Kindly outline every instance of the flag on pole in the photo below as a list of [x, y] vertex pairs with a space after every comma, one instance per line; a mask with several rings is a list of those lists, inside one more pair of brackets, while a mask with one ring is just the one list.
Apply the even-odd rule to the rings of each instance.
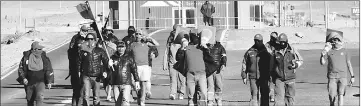
[[83, 3], [81, 3], [76, 6], [76, 7], [78, 11], [83, 18], [88, 19], [95, 20], [94, 16], [91, 10], [90, 9], [90, 8], [87, 4]]

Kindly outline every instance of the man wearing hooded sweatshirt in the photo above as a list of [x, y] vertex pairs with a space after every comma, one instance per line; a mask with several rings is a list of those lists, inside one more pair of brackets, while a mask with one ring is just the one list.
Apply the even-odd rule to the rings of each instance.
[[[186, 65], [186, 80], [188, 92], [188, 104], [189, 106], [193, 106], [195, 101], [199, 102], [197, 104], [203, 106], [207, 104], [207, 84], [206, 71], [205, 62], [209, 62], [211, 63], [214, 61], [213, 58], [204, 58], [204, 55], [209, 55], [209, 49], [200, 45], [200, 37], [194, 34], [190, 34], [190, 42], [188, 46], [187, 40], [184, 40], [185, 43], [183, 44], [181, 48], [177, 51], [176, 58], [177, 61], [184, 60], [184, 61]], [[196, 95], [196, 86], [199, 86], [200, 90], [199, 97], [200, 100], [196, 100], [199, 98], [194, 98], [194, 95]]]
[[85, 25], [83, 25], [78, 33], [79, 34], [74, 35], [71, 40], [69, 44], [69, 48], [67, 52], [68, 53], [69, 67], [69, 75], [67, 75], [71, 77], [71, 85], [73, 90], [72, 101], [72, 106], [80, 106], [80, 105], [82, 102], [81, 95], [82, 97], [81, 88], [81, 80], [79, 76], [79, 74], [76, 69], [76, 64], [78, 60], [80, 48], [82, 43], [85, 41], [85, 38], [88, 32], [88, 27]]
[[[274, 52], [276, 44], [278, 43], [277, 39], [278, 37], [278, 33], [276, 32], [272, 32], [270, 35], [270, 41], [265, 44], [265, 46], [267, 50], [270, 55], [270, 56], [274, 56]], [[275, 86], [273, 82], [272, 81], [272, 77], [270, 77], [271, 79], [269, 81], [270, 95], [269, 93], [270, 97], [270, 101], [273, 102], [274, 102], [274, 86]]]
[[123, 38], [122, 41], [126, 43], [127, 48], [130, 49], [129, 47], [131, 44], [132, 43], [136, 41], [136, 37], [135, 36], [136, 30], [134, 26], [129, 26], [128, 29], [127, 33], [129, 34]]
[[244, 56], [242, 64], [242, 73], [243, 83], [247, 85], [247, 77], [248, 77], [250, 85], [251, 96], [250, 105], [253, 106], [258, 106], [258, 100], [259, 96], [258, 92], [262, 93], [261, 94], [261, 98], [260, 105], [263, 106], [268, 106], [269, 104], [269, 89], [268, 84], [270, 77], [269, 71], [270, 67], [270, 57], [264, 44], [263, 43], [263, 39], [262, 35], [258, 34], [257, 33], [254, 37], [254, 41], [255, 43], [251, 48], [247, 50]]
[[31, 50], [22, 52], [24, 53], [23, 57], [20, 62], [18, 72], [19, 77], [18, 77], [17, 81], [22, 84], [23, 84], [26, 92], [26, 96], [27, 104], [29, 106], [34, 106], [34, 102], [36, 102], [36, 106], [41, 106], [43, 105], [44, 95], [45, 86], [46, 86], [50, 89], [51, 88], [51, 84], [54, 83], [54, 75], [50, 59], [47, 57], [45, 51], [41, 50], [45, 47], [41, 45], [36, 41], [34, 42], [33, 42], [31, 46]]
[[211, 22], [212, 16], [212, 14], [215, 13], [215, 7], [210, 3], [208, 2], [210, 1], [204, 1], [206, 2], [202, 5], [201, 10], [202, 15], [203, 13], [203, 21], [205, 24], [206, 26], [208, 22], [208, 26], [212, 26], [214, 24]]
[[281, 33], [278, 37], [279, 44], [276, 45], [276, 48], [274, 52], [274, 56], [271, 59], [272, 63], [273, 63], [271, 70], [272, 79], [275, 84], [275, 100], [274, 105], [276, 106], [280, 105], [293, 106], [295, 105], [295, 97], [296, 93], [295, 89], [296, 69], [300, 67], [303, 63], [303, 59], [296, 48], [292, 47], [288, 42], [287, 34]]
[[351, 77], [350, 81], [351, 87], [355, 80], [353, 70], [351, 63], [351, 60], [350, 55], [344, 47], [342, 34], [333, 31], [327, 35], [326, 43], [325, 47], [321, 53], [320, 61], [321, 65], [325, 65], [327, 61], [327, 73], [328, 83], [327, 87], [329, 96], [330, 104], [330, 106], [335, 106], [336, 98], [337, 96], [338, 98], [338, 106], [342, 106], [344, 101], [343, 98], [345, 95], [345, 91], [347, 84], [347, 72], [348, 70], [351, 76]]
[[90, 105], [90, 99], [89, 101], [90, 96], [89, 92], [90, 93], [91, 89], [93, 89], [93, 105], [100, 105], [100, 100], [99, 96], [100, 92], [100, 80], [102, 76], [105, 78], [107, 77], [107, 73], [103, 71], [103, 67], [108, 67], [108, 64], [109, 60], [105, 51], [105, 50], [97, 46], [96, 47], [95, 34], [91, 33], [89, 33], [86, 37], [86, 41], [82, 46], [81, 50], [79, 54], [79, 61], [77, 62], [77, 66], [78, 72], [82, 73], [81, 74], [81, 78], [83, 82], [84, 97], [83, 98], [85, 101], [83, 105], [88, 106]]
[[[181, 44], [176, 44], [174, 41], [176, 36], [182, 36], [184, 37], [185, 32], [180, 31], [180, 25], [175, 24], [173, 27], [173, 31], [171, 31], [167, 41], [166, 48], [163, 59], [163, 70], [165, 71], [169, 71], [170, 83], [170, 93], [169, 97], [172, 101], [173, 100], [177, 97], [176, 96], [178, 92], [178, 98], [182, 100], [185, 93], [185, 78], [183, 75], [173, 68], [174, 64], [177, 62], [176, 59], [176, 54], [177, 50], [181, 47]], [[177, 33], [180, 35], [175, 35], [177, 31], [182, 33]]]

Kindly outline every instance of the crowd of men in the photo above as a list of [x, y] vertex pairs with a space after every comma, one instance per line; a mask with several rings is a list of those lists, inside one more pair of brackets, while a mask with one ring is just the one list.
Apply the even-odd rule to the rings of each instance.
[[[108, 101], [114, 101], [116, 106], [121, 105], [130, 105], [130, 103], [136, 101], [138, 105], [144, 106], [147, 99], [151, 98], [151, 84], [152, 60], [158, 57], [159, 53], [157, 48], [160, 44], [153, 38], [149, 36], [146, 30], [137, 29], [133, 26], [129, 26], [126, 36], [121, 40], [116, 37], [111, 27], [106, 27], [100, 34], [89, 32], [91, 26], [83, 25], [80, 30], [71, 40], [68, 51], [69, 69], [69, 76], [73, 92], [72, 101], [73, 106], [90, 106], [90, 96], [91, 90], [93, 97], [93, 105], [100, 105], [100, 87], [102, 82], [106, 92]], [[216, 35], [211, 30], [191, 29], [184, 28], [180, 25], [174, 25], [167, 40], [163, 60], [163, 71], [169, 71], [170, 83], [170, 88], [169, 99], [173, 100], [178, 99], [182, 100], [187, 94], [188, 105], [211, 105], [222, 105], [223, 80], [222, 75], [225, 71], [227, 63], [227, 58], [226, 51], [220, 41], [221, 35]], [[254, 45], [247, 50], [243, 56], [242, 67], [240, 72], [245, 85], [249, 82], [251, 96], [250, 105], [255, 106], [267, 106], [273, 101], [275, 106], [281, 105], [294, 106], [295, 102], [296, 91], [295, 87], [296, 71], [303, 63], [303, 59], [298, 50], [290, 45], [288, 41], [288, 36], [284, 33], [271, 32], [270, 39], [265, 45], [263, 42], [263, 36], [259, 34], [254, 35]], [[46, 86], [51, 89], [51, 84], [54, 83], [54, 74], [50, 60], [42, 49], [45, 47], [35, 41], [31, 46], [31, 50], [25, 51], [19, 66], [18, 77], [17, 81], [25, 86], [26, 96], [28, 102], [28, 106], [33, 106], [35, 102], [40, 106], [43, 102], [43, 93]], [[320, 61], [321, 65], [328, 64], [328, 83], [327, 87], [329, 92], [330, 105], [335, 105], [337, 96], [339, 105], [343, 105], [343, 97], [347, 81], [347, 70], [351, 75], [351, 85], [354, 81], [354, 75], [350, 60], [350, 56], [343, 46], [343, 34], [335, 31], [327, 34], [326, 45], [321, 54]], [[205, 15], [205, 24], [211, 25], [209, 19], [214, 11], [214, 7], [206, 2], [202, 8], [202, 13], [210, 15]], [[110, 95], [113, 94], [114, 98]]]

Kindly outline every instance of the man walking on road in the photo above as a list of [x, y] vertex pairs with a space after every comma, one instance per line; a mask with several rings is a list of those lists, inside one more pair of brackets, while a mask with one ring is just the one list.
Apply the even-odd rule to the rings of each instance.
[[303, 59], [296, 48], [292, 47], [288, 42], [287, 34], [281, 33], [278, 38], [279, 44], [277, 44], [276, 49], [274, 52], [275, 53], [273, 57], [271, 60], [273, 63], [271, 70], [272, 79], [275, 84], [275, 101], [274, 105], [276, 106], [280, 105], [293, 106], [295, 105], [295, 101], [296, 87], [295, 89], [296, 69], [298, 68], [302, 65], [303, 61]]
[[[272, 32], [270, 35], [270, 41], [265, 44], [265, 46], [267, 50], [271, 57], [273, 57], [274, 56], [274, 52], [276, 44], [278, 43], [277, 38], [278, 40], [278, 33], [276, 32]], [[273, 102], [274, 102], [274, 87], [275, 85], [272, 81], [272, 77], [270, 77], [269, 83], [270, 93], [269, 91], [270, 101]]]
[[130, 44], [130, 55], [133, 56], [137, 65], [137, 69], [140, 80], [141, 89], [139, 94], [138, 92], [138, 97], [139, 105], [145, 105], [145, 100], [146, 90], [149, 89], [148, 83], [150, 83], [151, 73], [151, 69], [148, 62], [149, 62], [148, 57], [149, 46], [159, 46], [159, 43], [154, 39], [148, 36], [145, 30], [140, 30], [138, 34], [136, 34], [136, 41]]
[[[180, 30], [180, 26], [175, 24], [173, 27], [173, 32], [172, 30], [167, 40], [166, 48], [163, 59], [163, 70], [166, 71], [168, 70], [169, 71], [170, 81], [170, 93], [169, 98], [174, 101], [178, 92], [178, 97], [179, 99], [183, 99], [185, 97], [183, 97], [185, 93], [185, 78], [183, 75], [173, 68], [175, 63], [177, 62], [176, 59], [176, 54], [177, 50], [181, 47], [181, 44], [178, 44], [174, 43], [174, 40], [176, 36], [175, 34], [177, 34], [176, 32]], [[183, 36], [185, 35], [181, 35], [179, 36]]]
[[71, 40], [69, 46], [69, 48], [67, 52], [68, 53], [69, 67], [69, 75], [67, 75], [71, 77], [71, 85], [73, 90], [72, 101], [72, 106], [80, 106], [82, 103], [83, 99], [81, 98], [83, 94], [81, 91], [82, 85], [81, 80], [79, 76], [80, 76], [76, 68], [78, 67], [76, 66], [78, 59], [81, 45], [85, 40], [85, 38], [88, 32], [88, 27], [85, 25], [83, 25], [78, 33], [79, 34], [74, 35]]
[[125, 52], [126, 48], [126, 44], [123, 42], [117, 42], [117, 52], [112, 55], [109, 64], [110, 65], [114, 66], [114, 71], [111, 76], [112, 77], [111, 82], [113, 84], [115, 100], [115, 106], [120, 106], [120, 105], [124, 106], [129, 106], [130, 104], [131, 81], [131, 77], [132, 75], [136, 82], [136, 89], [140, 89], [139, 84], [139, 78], [137, 70], [137, 66], [133, 58], [134, 57], [131, 57]]
[[[207, 83], [206, 72], [205, 61], [212, 63], [214, 60], [210, 58], [204, 58], [203, 56], [204, 54], [209, 55], [209, 49], [205, 47], [201, 47], [200, 42], [200, 37], [196, 35], [192, 34], [191, 36], [190, 34], [190, 40], [189, 47], [187, 41], [188, 40], [183, 40], [184, 43], [181, 48], [177, 51], [176, 58], [177, 61], [181, 61], [183, 59], [186, 65], [186, 72], [188, 95], [188, 105], [191, 106], [195, 105], [194, 102], [195, 101], [199, 102], [197, 104], [202, 106], [207, 105]], [[199, 86], [200, 90], [199, 98], [194, 98], [194, 95], [197, 95], [196, 90], [195, 92], [196, 86]]]
[[351, 87], [355, 80], [353, 70], [351, 63], [351, 60], [350, 55], [347, 51], [345, 47], [344, 49], [343, 35], [337, 32], [329, 32], [331, 33], [327, 35], [327, 39], [325, 47], [321, 53], [321, 57], [320, 59], [321, 65], [325, 65], [327, 60], [327, 66], [328, 64], [327, 71], [328, 84], [327, 87], [329, 95], [330, 105], [331, 106], [335, 106], [336, 98], [337, 96], [338, 98], [338, 106], [342, 106], [344, 102], [345, 90], [346, 90], [347, 82], [347, 71], [349, 71], [351, 76], [351, 77], [350, 81]]
[[212, 26], [213, 25], [212, 20], [212, 14], [215, 13], [215, 7], [210, 3], [208, 2], [210, 1], [206, 1], [202, 6], [201, 8], [201, 12], [203, 15], [203, 22], [205, 23], [206, 27], [208, 23], [208, 26]]
[[210, 50], [210, 56], [212, 56], [214, 60], [214, 62], [213, 62], [216, 68], [216, 72], [211, 75], [207, 78], [208, 92], [208, 105], [213, 105], [213, 104], [215, 101], [218, 106], [222, 105], [222, 98], [223, 80], [222, 75], [224, 70], [225, 70], [227, 59], [226, 52], [225, 48], [221, 45], [220, 40], [221, 35], [217, 35], [215, 44], [212, 44], [208, 43], [207, 45]]
[[244, 56], [242, 63], [242, 73], [243, 83], [247, 85], [247, 77], [248, 77], [250, 84], [251, 97], [250, 104], [252, 106], [258, 106], [259, 98], [259, 91], [261, 94], [260, 105], [263, 106], [269, 106], [269, 89], [268, 84], [270, 77], [270, 56], [264, 44], [263, 43], [263, 39], [262, 35], [258, 34], [257, 33], [254, 37], [254, 41], [255, 43], [251, 48], [247, 50]]
[[34, 106], [34, 102], [36, 102], [36, 106], [41, 106], [43, 105], [45, 86], [47, 86], [49, 90], [51, 88], [51, 84], [54, 83], [54, 75], [51, 62], [49, 58], [46, 55], [45, 51], [41, 50], [45, 47], [41, 45], [36, 41], [34, 42], [33, 42], [31, 46], [31, 50], [23, 52], [23, 56], [20, 62], [19, 68], [18, 71], [18, 76], [19, 76], [17, 80], [19, 83], [23, 84], [26, 92], [26, 96], [27, 104], [29, 106]]
[[95, 36], [93, 33], [89, 33], [86, 38], [87, 39], [86, 44], [83, 45], [79, 55], [79, 60], [77, 64], [77, 68], [78, 70], [81, 74], [81, 78], [83, 82], [84, 98], [85, 101], [83, 105], [88, 106], [90, 105], [90, 94], [89, 94], [92, 88], [93, 90], [93, 105], [100, 105], [100, 83], [101, 77], [102, 75], [105, 79], [107, 77], [107, 73], [102, 70], [103, 66], [108, 68], [108, 64], [109, 60], [105, 51], [105, 50], [96, 46]]

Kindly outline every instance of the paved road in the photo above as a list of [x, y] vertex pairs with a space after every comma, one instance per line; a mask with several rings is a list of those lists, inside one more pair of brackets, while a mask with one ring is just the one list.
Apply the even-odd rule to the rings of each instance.
[[[326, 72], [326, 67], [319, 66], [319, 56], [320, 50], [313, 50], [309, 51], [299, 51], [305, 60], [304, 64], [297, 72], [296, 101], [298, 105], [328, 105], [328, 99], [326, 87], [327, 83]], [[250, 93], [249, 90], [249, 85], [244, 85], [241, 80], [240, 70], [241, 66], [240, 65], [244, 51], [227, 51], [229, 57], [227, 70], [224, 73], [224, 105], [245, 105], [249, 104]], [[56, 85], [51, 89], [45, 91], [45, 103], [48, 105], [69, 105], [72, 92], [70, 84], [70, 80], [64, 80], [68, 73], [68, 63], [66, 51], [68, 48], [68, 44], [53, 51], [48, 54], [52, 62], [55, 73], [55, 81]], [[162, 105], [185, 105], [187, 104], [186, 100], [169, 100], [168, 98], [170, 90], [169, 89], [169, 81], [168, 72], [162, 71], [161, 68], [161, 62], [165, 46], [164, 47], [165, 41], [170, 31], [162, 31], [152, 36], [158, 40], [161, 45], [158, 49], [160, 54], [158, 58], [154, 60], [153, 74], [152, 79], [152, 98], [146, 101], [146, 105], [153, 105], [157, 106]], [[25, 93], [23, 87], [16, 82], [17, 75], [16, 71], [9, 76], [1, 81], [1, 106], [26, 106]], [[356, 76], [356, 82], [353, 87], [347, 89], [345, 100], [345, 105], [359, 105], [359, 79], [359, 49], [351, 50], [353, 68]], [[115, 105], [111, 102], [105, 101], [106, 96], [104, 90], [101, 90], [101, 105]], [[117, 37], [122, 38], [124, 34], [124, 31], [120, 31]]]

